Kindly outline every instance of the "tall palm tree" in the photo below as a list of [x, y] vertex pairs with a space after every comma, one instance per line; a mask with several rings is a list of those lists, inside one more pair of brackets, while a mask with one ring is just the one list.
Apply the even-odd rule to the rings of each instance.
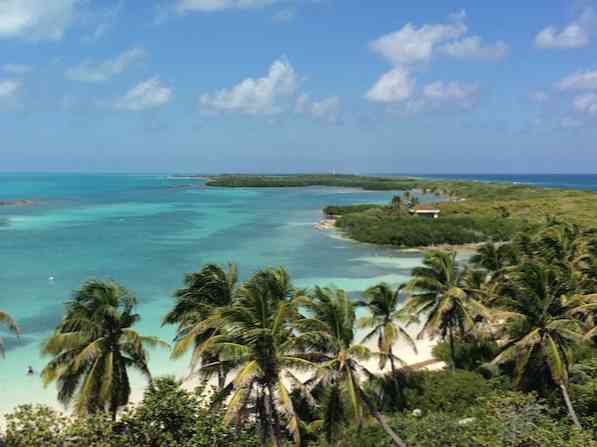
[[57, 383], [59, 401], [66, 405], [74, 403], [74, 412], [80, 415], [96, 413], [100, 411], [109, 411], [115, 420], [119, 408], [127, 404], [131, 393], [128, 374], [128, 369], [133, 368], [141, 372], [151, 384], [151, 375], [148, 367], [146, 346], [166, 345], [155, 337], [142, 336], [132, 328], [141, 319], [134, 311], [136, 300], [133, 293], [113, 282], [96, 280], [91, 280], [84, 283], [80, 289], [74, 292], [72, 299], [66, 303], [66, 314], [54, 332], [43, 344], [42, 353], [53, 356], [42, 372], [44, 384]]
[[[226, 378], [229, 368], [219, 362], [220, 353], [215, 350], [207, 350], [204, 345], [215, 333], [209, 323], [210, 319], [217, 318], [217, 313], [221, 308], [231, 305], [237, 290], [238, 276], [237, 267], [233, 264], [228, 264], [227, 269], [214, 264], [208, 264], [198, 272], [186, 274], [183, 288], [177, 290], [174, 295], [176, 301], [173, 309], [164, 316], [162, 324], [178, 324], [172, 358], [178, 358], [193, 347], [193, 354], [191, 358], [191, 374], [201, 366], [202, 375], [207, 378], [216, 374], [220, 391], [226, 386]], [[217, 368], [206, 366], [219, 364]]]
[[[0, 324], [4, 325], [9, 331], [14, 333], [17, 337], [20, 335], [20, 331], [14, 319], [7, 313], [3, 311], [0, 311]], [[5, 357], [5, 348], [4, 341], [2, 337], [0, 337], [0, 356]]]
[[[396, 446], [405, 447], [404, 441], [392, 430], [362, 387], [363, 376], [372, 377], [372, 373], [361, 363], [379, 356], [365, 346], [355, 342], [355, 305], [344, 291], [318, 287], [307, 297], [302, 299], [302, 305], [306, 312], [305, 317], [296, 323], [300, 333], [299, 337], [304, 349], [320, 362], [319, 368], [311, 382], [311, 386], [323, 385], [326, 391], [322, 425], [329, 443], [333, 442], [338, 424], [349, 411], [358, 424], [362, 423], [365, 411], [369, 412], [380, 424]], [[349, 408], [344, 408], [347, 401]]]
[[569, 397], [567, 388], [569, 371], [573, 363], [573, 350], [587, 340], [585, 334], [588, 328], [576, 316], [589, 308], [594, 311], [597, 301], [597, 295], [577, 295], [571, 272], [563, 271], [556, 266], [550, 266], [536, 262], [529, 262], [522, 265], [514, 272], [508, 275], [509, 287], [508, 305], [503, 320], [500, 324], [503, 332], [502, 351], [494, 360], [495, 364], [511, 361], [515, 362], [514, 383], [518, 386], [524, 386], [526, 380], [532, 378], [537, 380], [538, 372], [544, 369], [548, 370], [552, 380], [559, 387], [571, 419], [580, 429], [580, 424]]
[[388, 359], [389, 359], [393, 376], [396, 371], [395, 362], [395, 358], [393, 354], [393, 347], [399, 340], [403, 340], [412, 348], [415, 353], [417, 352], [416, 344], [410, 335], [398, 322], [406, 320], [404, 313], [400, 310], [400, 298], [399, 289], [393, 289], [388, 283], [381, 283], [366, 290], [364, 294], [365, 301], [359, 304], [366, 306], [371, 314], [360, 318], [357, 323], [360, 328], [366, 328], [371, 329], [363, 340], [363, 344], [377, 336], [377, 345], [379, 352], [386, 355], [380, 357], [379, 368], [383, 370]]
[[423, 262], [423, 266], [413, 269], [412, 278], [405, 286], [410, 295], [403, 309], [414, 318], [425, 317], [425, 322], [418, 335], [419, 339], [426, 335], [433, 336], [439, 335], [444, 341], [448, 337], [453, 371], [456, 367], [455, 349], [454, 344], [456, 332], [462, 337], [475, 326], [476, 319], [480, 316], [489, 317], [489, 312], [476, 298], [482, 291], [469, 288], [466, 281], [468, 276], [465, 270], [458, 266], [455, 252], [446, 252], [434, 251], [426, 254]]
[[290, 393], [282, 379], [287, 374], [291, 374], [291, 370], [315, 367], [297, 347], [292, 324], [298, 317], [296, 297], [301, 293], [292, 286], [288, 272], [282, 268], [261, 270], [240, 287], [232, 304], [219, 310], [217, 318], [209, 323], [215, 332], [205, 344], [204, 349], [218, 349], [222, 354], [217, 364], [234, 365], [233, 389], [225, 415], [225, 422], [238, 421], [248, 414], [248, 406], [254, 403], [261, 425], [262, 443], [266, 446], [268, 437], [274, 447], [282, 443], [281, 422], [282, 417], [296, 444], [300, 445], [300, 420], [294, 409]]

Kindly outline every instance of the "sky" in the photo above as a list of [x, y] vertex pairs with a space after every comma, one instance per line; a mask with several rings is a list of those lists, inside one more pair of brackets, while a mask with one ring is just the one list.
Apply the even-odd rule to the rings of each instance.
[[151, 172], [212, 173], [227, 172], [460, 173], [597, 173], [597, 3], [579, 0], [503, 0], [499, 2], [472, 0], [125, 0], [0, 0], [0, 171]]

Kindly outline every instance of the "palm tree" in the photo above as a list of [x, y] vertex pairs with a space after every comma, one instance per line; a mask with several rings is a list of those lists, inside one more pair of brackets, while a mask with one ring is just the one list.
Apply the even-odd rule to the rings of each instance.
[[[355, 342], [355, 305], [344, 291], [318, 287], [307, 297], [302, 299], [302, 305], [306, 311], [305, 317], [296, 323], [300, 333], [299, 338], [305, 350], [320, 362], [320, 367], [310, 382], [311, 388], [321, 384], [326, 391], [322, 424], [328, 442], [333, 442], [337, 425], [350, 409], [353, 419], [360, 425], [363, 419], [364, 411], [368, 411], [380, 424], [396, 446], [405, 447], [404, 441], [392, 430], [362, 387], [361, 381], [364, 376], [370, 377], [374, 375], [366, 369], [362, 362], [379, 357], [365, 346]], [[344, 402], [348, 402], [350, 408], [346, 410]]]
[[396, 370], [395, 363], [395, 358], [393, 354], [393, 347], [398, 340], [403, 340], [417, 353], [416, 343], [404, 328], [397, 323], [400, 321], [405, 321], [405, 314], [399, 309], [400, 300], [399, 289], [394, 290], [391, 286], [386, 283], [381, 283], [366, 290], [364, 294], [365, 302], [359, 304], [366, 306], [371, 315], [363, 317], [358, 320], [358, 326], [361, 328], [370, 328], [371, 330], [365, 337], [362, 342], [363, 344], [377, 336], [377, 344], [379, 352], [386, 355], [380, 357], [379, 368], [383, 370], [385, 367], [387, 359], [390, 360], [392, 374], [395, 375]]
[[289, 390], [282, 380], [284, 375], [291, 375], [291, 370], [315, 367], [297, 347], [292, 324], [298, 317], [296, 297], [301, 293], [292, 286], [288, 272], [282, 268], [261, 270], [240, 287], [232, 304], [219, 310], [217, 319], [213, 319], [209, 324], [214, 332], [203, 348], [221, 350], [221, 358], [216, 364], [234, 365], [233, 389], [225, 415], [225, 421], [239, 420], [247, 416], [249, 404], [254, 403], [261, 425], [262, 443], [266, 446], [268, 436], [275, 447], [282, 443], [281, 424], [282, 415], [296, 444], [300, 445], [300, 421], [294, 409]]
[[597, 304], [597, 295], [577, 295], [572, 272], [563, 270], [555, 266], [549, 266], [535, 261], [523, 264], [507, 278], [510, 283], [507, 309], [500, 325], [503, 332], [502, 351], [494, 360], [495, 365], [508, 361], [515, 361], [514, 382], [516, 386], [523, 386], [525, 380], [536, 379], [542, 369], [548, 370], [553, 381], [560, 389], [569, 414], [574, 424], [580, 428], [580, 424], [569, 397], [567, 388], [569, 371], [573, 363], [573, 350], [588, 339], [585, 335], [588, 328], [575, 316], [589, 309], [593, 312]]
[[[20, 331], [14, 319], [6, 312], [0, 311], [0, 323], [7, 327], [9, 331], [14, 333], [17, 337], [20, 335]], [[4, 359], [5, 353], [5, 348], [4, 341], [2, 337], [0, 337], [0, 354]]]
[[392, 198], [391, 203], [391, 207], [394, 212], [400, 212], [402, 208], [402, 198], [400, 195], [396, 195]]
[[80, 289], [74, 292], [72, 300], [67, 302], [65, 316], [54, 332], [43, 344], [42, 353], [53, 356], [42, 372], [43, 384], [57, 383], [59, 401], [67, 406], [74, 401], [75, 413], [80, 415], [91, 414], [108, 410], [115, 420], [119, 408], [127, 404], [131, 392], [128, 375], [128, 369], [133, 368], [141, 372], [151, 384], [151, 375], [148, 367], [146, 346], [165, 345], [155, 337], [142, 336], [132, 328], [141, 318], [134, 311], [136, 300], [133, 294], [116, 283], [107, 281], [91, 280], [84, 283]]
[[[198, 272], [186, 274], [183, 288], [177, 290], [174, 295], [176, 302], [172, 310], [164, 316], [162, 324], [178, 324], [172, 358], [179, 358], [193, 346], [193, 354], [191, 358], [191, 375], [201, 365], [202, 375], [207, 378], [217, 374], [219, 389], [225, 388], [228, 367], [220, 362], [220, 353], [214, 350], [206, 350], [204, 344], [215, 334], [213, 328], [209, 324], [210, 319], [217, 318], [217, 313], [221, 308], [231, 305], [237, 290], [238, 274], [236, 266], [229, 263], [227, 270], [215, 264], [208, 264]], [[210, 368], [206, 366], [218, 364], [218, 368]]]
[[446, 252], [434, 251], [426, 254], [423, 262], [423, 266], [413, 269], [412, 278], [406, 285], [406, 290], [410, 292], [410, 296], [405, 304], [404, 311], [411, 314], [413, 320], [422, 316], [426, 319], [418, 335], [419, 339], [426, 335], [433, 336], [439, 335], [443, 340], [448, 337], [452, 362], [451, 369], [455, 371], [456, 363], [454, 341], [456, 330], [462, 337], [473, 328], [478, 317], [489, 317], [489, 312], [475, 297], [483, 293], [479, 290], [468, 287], [466, 280], [469, 275], [457, 265], [455, 252]]

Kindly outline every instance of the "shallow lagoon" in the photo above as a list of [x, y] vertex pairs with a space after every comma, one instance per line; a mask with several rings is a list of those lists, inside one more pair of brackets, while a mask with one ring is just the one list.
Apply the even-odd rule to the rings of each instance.
[[[243, 279], [262, 266], [284, 265], [289, 269], [298, 286], [335, 285], [356, 294], [381, 280], [396, 283], [403, 282], [421, 257], [343, 240], [315, 230], [312, 226], [321, 218], [321, 208], [326, 205], [390, 201], [392, 193], [325, 188], [277, 189], [205, 189], [179, 188], [191, 182], [166, 176], [5, 174], [0, 176], [0, 199], [35, 199], [35, 206], [0, 207], [0, 284], [0, 308], [10, 312], [22, 327], [23, 335], [19, 343], [9, 337], [7, 358], [0, 361], [0, 413], [20, 403], [55, 403], [55, 388], [44, 389], [38, 378], [24, 375], [29, 363], [39, 372], [46, 361], [39, 354], [39, 344], [61, 317], [64, 302], [80, 283], [90, 277], [113, 278], [138, 294], [142, 319], [139, 330], [171, 341], [174, 329], [160, 327], [160, 319], [171, 304], [171, 292], [181, 285], [183, 274], [209, 262], [237, 262]], [[155, 375], [172, 374], [182, 377], [186, 374], [187, 359], [171, 362], [166, 351], [152, 352], [150, 368]], [[136, 377], [133, 383], [138, 396], [144, 383]]]

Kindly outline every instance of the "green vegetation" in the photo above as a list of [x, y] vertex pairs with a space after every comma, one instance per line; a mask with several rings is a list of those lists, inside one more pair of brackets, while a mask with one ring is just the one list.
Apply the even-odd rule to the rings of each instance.
[[341, 216], [336, 222], [336, 226], [347, 234], [350, 238], [362, 242], [395, 246], [404, 248], [419, 247], [425, 247], [444, 244], [457, 245], [493, 241], [503, 241], [510, 240], [517, 231], [525, 226], [523, 222], [512, 219], [504, 219], [496, 217], [456, 216], [442, 216], [438, 219], [431, 219], [388, 212], [383, 209], [372, 209], [364, 212], [349, 213]]
[[255, 188], [280, 187], [298, 187], [321, 186], [356, 188], [361, 188], [367, 190], [385, 191], [400, 190], [409, 190], [416, 187], [417, 182], [413, 179], [398, 177], [367, 177], [351, 175], [288, 175], [270, 176], [248, 175], [225, 175], [212, 178], [207, 182], [207, 186], [221, 187], [251, 187]]
[[[18, 336], [19, 334], [19, 329], [16, 323], [12, 317], [7, 313], [0, 310], [0, 324], [4, 325], [10, 331], [14, 333]], [[0, 356], [4, 357], [5, 353], [5, 348], [3, 339], [0, 336]]]
[[127, 369], [134, 368], [143, 374], [151, 384], [151, 376], [147, 362], [146, 346], [167, 345], [154, 337], [142, 336], [131, 328], [141, 317], [133, 311], [137, 301], [131, 292], [112, 282], [91, 280], [82, 285], [81, 289], [75, 292], [71, 301], [67, 302], [65, 315], [61, 323], [43, 345], [42, 352], [53, 357], [42, 372], [42, 378], [45, 384], [56, 382], [58, 386], [58, 400], [68, 406], [72, 401], [76, 415], [85, 415], [108, 411], [115, 421], [118, 409], [128, 404], [131, 391]]
[[[132, 293], [113, 283], [98, 281], [86, 282], [67, 304], [66, 316], [43, 347], [53, 356], [43, 375], [57, 379], [59, 398], [66, 403], [74, 402], [74, 416], [67, 418], [44, 407], [19, 407], [7, 420], [4, 442], [10, 447], [223, 446], [306, 446], [491, 447], [596, 446], [597, 376], [597, 232], [552, 219], [534, 230], [517, 233], [508, 244], [485, 244], [466, 266], [456, 262], [454, 253], [429, 252], [408, 283], [395, 289], [383, 283], [370, 288], [360, 300], [353, 300], [345, 291], [332, 288], [297, 289], [285, 268], [265, 268], [239, 284], [236, 268], [210, 265], [185, 276], [184, 287], [175, 292], [173, 307], [163, 321], [177, 326], [173, 357], [191, 351], [191, 369], [202, 385], [192, 393], [170, 378], [151, 380], [141, 404], [124, 407], [129, 398], [127, 367], [136, 367], [149, 376], [145, 347], [159, 342], [139, 335], [131, 328], [137, 321]], [[433, 352], [448, 363], [449, 369], [426, 372], [403, 366], [395, 354], [402, 344], [410, 349], [412, 342], [402, 327], [416, 321], [422, 323], [420, 336], [432, 335], [444, 340]], [[357, 306], [367, 306], [371, 316], [356, 320]], [[367, 328], [364, 345], [357, 333], [357, 327]], [[206, 385], [211, 378], [218, 380], [213, 388]]]

